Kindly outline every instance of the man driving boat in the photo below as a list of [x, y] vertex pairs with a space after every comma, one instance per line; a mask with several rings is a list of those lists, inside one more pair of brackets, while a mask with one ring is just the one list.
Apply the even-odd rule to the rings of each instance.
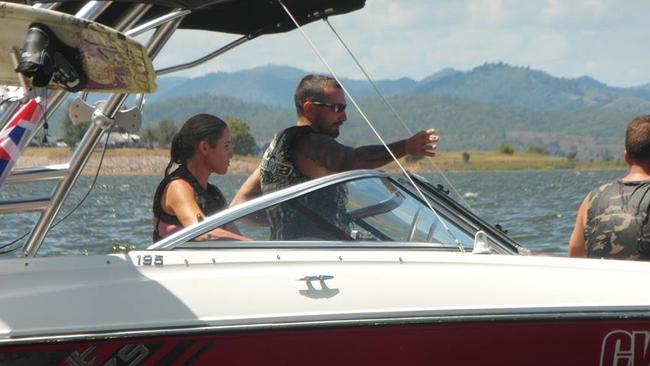
[[[343, 145], [335, 140], [339, 135], [341, 126], [347, 119], [345, 111], [347, 106], [343, 90], [337, 81], [333, 78], [321, 75], [307, 75], [299, 83], [295, 92], [294, 99], [298, 118], [295, 125], [277, 133], [264, 155], [261, 164], [244, 183], [232, 201], [231, 206], [251, 199], [259, 195], [279, 190], [296, 184], [335, 173], [357, 169], [372, 169], [381, 167], [392, 161], [391, 156], [384, 145], [372, 145], [355, 148]], [[397, 159], [407, 155], [418, 156], [434, 156], [439, 139], [433, 128], [416, 133], [412, 137], [389, 144], [388, 147]], [[286, 209], [276, 220], [269, 216], [273, 229], [271, 239], [285, 239], [296, 236], [289, 233], [293, 228], [304, 233], [304, 227], [299, 221], [305, 212], [286, 213]], [[321, 197], [318, 202], [304, 203], [308, 209], [315, 209], [315, 204], [334, 206], [333, 210], [340, 213], [335, 207], [341, 206], [344, 192], [331, 192], [332, 197]], [[345, 226], [344, 215], [327, 215], [337, 227]]]

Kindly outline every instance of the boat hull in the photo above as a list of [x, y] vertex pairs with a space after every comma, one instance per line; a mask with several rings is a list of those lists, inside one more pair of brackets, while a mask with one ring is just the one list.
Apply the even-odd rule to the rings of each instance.
[[496, 318], [475, 322], [460, 318], [455, 320], [418, 322], [395, 324], [277, 326], [279, 329], [264, 328], [254, 329], [207, 329], [179, 334], [164, 334], [141, 337], [126, 336], [94, 335], [82, 340], [60, 342], [55, 339], [42, 339], [37, 342], [0, 346], [0, 365], [217, 365], [279, 364], [284, 365], [394, 365], [398, 364], [421, 365], [524, 365], [647, 365], [650, 357], [647, 345], [650, 340], [650, 319], [588, 319], [505, 321]]

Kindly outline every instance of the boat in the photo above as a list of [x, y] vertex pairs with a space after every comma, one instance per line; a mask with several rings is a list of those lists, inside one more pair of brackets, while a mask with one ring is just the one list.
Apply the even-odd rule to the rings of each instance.
[[[40, 244], [101, 134], [102, 124], [91, 125], [68, 165], [15, 170], [5, 184], [16, 184], [57, 179], [57, 189], [46, 199], [13, 200], [0, 203], [0, 213], [35, 211], [41, 216], [22, 249], [25, 257], [0, 260], [0, 365], [104, 365], [325, 364], [348, 365], [419, 364], [634, 365], [648, 364], [650, 336], [650, 296], [642, 290], [650, 280], [650, 268], [644, 263], [536, 256], [452, 198], [446, 189], [412, 173], [398, 176], [375, 170], [350, 171], [317, 179], [281, 190], [224, 210], [143, 249], [116, 246], [112, 254], [79, 256], [37, 256]], [[162, 0], [145, 2], [66, 2], [36, 4], [107, 24], [124, 32], [158, 26], [153, 42], [161, 45], [178, 26], [243, 34], [242, 40], [295, 28], [274, 1], [226, 0], [189, 2]], [[284, 1], [300, 24], [362, 8], [363, 1]], [[269, 240], [274, 227], [262, 218], [277, 209], [298, 210], [306, 221], [304, 236], [286, 240]], [[200, 235], [231, 222], [253, 241], [192, 241]], [[119, 94], [94, 107], [93, 116], [116, 118], [125, 97]], [[337, 226], [330, 218], [332, 191], [339, 194], [345, 209], [346, 227]], [[62, 96], [52, 98], [50, 106], [55, 108]], [[265, 11], [250, 12], [256, 5]], [[156, 54], [160, 45], [148, 48]], [[219, 20], [224, 28], [213, 28]], [[83, 109], [81, 102], [72, 107]]]

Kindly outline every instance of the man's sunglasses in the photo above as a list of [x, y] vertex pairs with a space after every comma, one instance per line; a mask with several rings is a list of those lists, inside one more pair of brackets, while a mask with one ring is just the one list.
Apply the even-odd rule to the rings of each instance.
[[339, 104], [337, 103], [333, 104], [314, 101], [312, 103], [319, 106], [326, 107], [330, 109], [336, 113], [345, 111], [347, 104]]

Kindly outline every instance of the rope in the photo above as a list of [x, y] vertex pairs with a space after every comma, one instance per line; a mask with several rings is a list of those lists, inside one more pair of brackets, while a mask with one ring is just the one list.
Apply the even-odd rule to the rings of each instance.
[[[74, 208], [67, 213], [60, 219], [53, 224], [48, 231], [48, 233], [55, 227], [66, 219], [80, 207], [92, 191], [95, 185], [99, 175], [101, 169], [105, 154], [110, 134], [110, 130], [106, 135], [106, 140], [104, 144], [98, 167], [93, 180], [88, 190], [79, 202], [75, 206]], [[26, 237], [31, 231], [27, 231], [26, 233], [10, 242], [2, 245], [0, 245], [0, 255], [12, 252], [21, 247], [19, 246], [4, 250], [2, 250], [12, 245]]]
[[291, 19], [297, 28], [321, 61], [331, 74], [333, 78], [337, 81], [346, 95], [384, 147], [385, 147], [404, 175], [437, 218], [442, 224], [444, 228], [463, 254], [465, 251], [463, 245], [453, 234], [445, 222], [436, 211], [402, 165], [393, 153], [388, 147], [386, 143], [354, 99], [348, 91], [325, 59], [321, 54], [312, 41], [306, 34], [293, 15], [281, 0], [277, 0], [280, 5]]
[[[341, 44], [346, 50], [361, 71], [372, 86], [377, 94], [383, 101], [391, 111], [391, 112], [400, 122], [410, 135], [413, 135], [413, 132], [398, 113], [391, 103], [388, 100], [381, 92], [374, 81], [367, 72], [350, 49], [330, 23], [326, 17], [322, 20], [327, 24], [338, 39]], [[428, 160], [431, 164], [443, 178], [445, 182], [454, 192], [458, 196], [460, 200], [467, 208], [471, 209], [472, 208], [440, 168], [435, 162], [432, 157], [427, 156]]]

